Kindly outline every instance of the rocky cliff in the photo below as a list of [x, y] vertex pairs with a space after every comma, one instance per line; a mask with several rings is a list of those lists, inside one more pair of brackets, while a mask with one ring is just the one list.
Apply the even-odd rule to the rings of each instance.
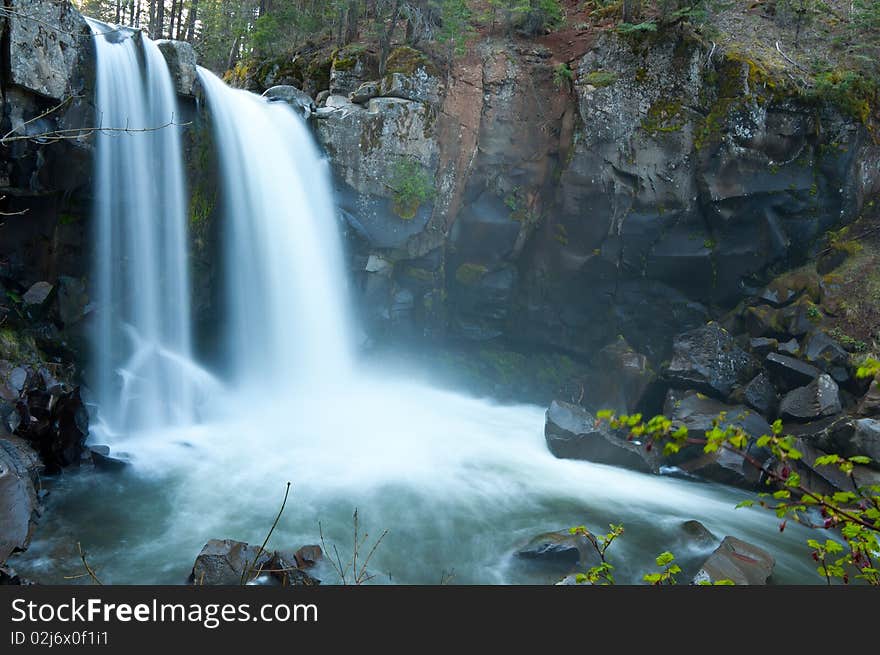
[[[384, 79], [370, 80], [369, 72], [331, 93], [318, 113], [316, 133], [330, 155], [337, 175], [344, 215], [356, 239], [356, 266], [369, 323], [378, 334], [448, 334], [470, 340], [507, 339], [589, 356], [619, 335], [657, 361], [668, 355], [672, 334], [701, 324], [748, 296], [776, 273], [807, 260], [826, 231], [853, 222], [879, 183], [878, 149], [865, 125], [838, 103], [792, 92], [760, 65], [738, 52], [717, 52], [682, 30], [643, 39], [603, 34], [569, 68], [540, 45], [490, 38], [444, 76], [416, 54], [402, 49]], [[349, 72], [355, 65], [347, 58], [341, 64]]]

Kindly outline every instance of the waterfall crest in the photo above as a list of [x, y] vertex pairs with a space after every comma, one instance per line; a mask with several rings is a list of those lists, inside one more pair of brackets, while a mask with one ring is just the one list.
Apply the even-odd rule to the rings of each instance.
[[234, 380], [243, 385], [258, 383], [332, 386], [343, 383], [352, 369], [351, 324], [347, 309], [345, 269], [332, 195], [329, 170], [304, 122], [284, 103], [272, 102], [245, 91], [232, 89], [207, 70], [199, 68], [199, 76], [206, 93], [219, 157], [225, 210], [228, 330], [228, 351]]

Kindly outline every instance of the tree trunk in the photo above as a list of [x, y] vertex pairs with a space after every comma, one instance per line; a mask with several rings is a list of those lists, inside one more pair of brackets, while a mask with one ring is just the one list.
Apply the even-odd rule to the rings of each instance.
[[156, 17], [156, 23], [154, 31], [154, 37], [159, 39], [164, 38], [165, 7], [165, 0], [157, 0]]
[[387, 63], [387, 59], [390, 53], [394, 32], [396, 28], [400, 12], [400, 0], [394, 0], [394, 2], [388, 23], [380, 38], [380, 51], [379, 72], [382, 77], [385, 73], [385, 67]]
[[194, 41], [195, 35], [194, 33], [195, 29], [195, 23], [197, 19], [197, 15], [199, 0], [192, 0], [188, 14], [187, 25], [185, 36], [185, 40], [191, 43]]
[[138, 29], [140, 26], [140, 21], [142, 10], [141, 0], [137, 0], [134, 17], [134, 26]]
[[358, 27], [359, 11], [358, 0], [349, 0], [346, 15], [346, 21], [345, 32], [343, 42], [346, 45], [354, 41], [357, 37]]
[[232, 46], [230, 50], [226, 68], [227, 70], [232, 69], [237, 60], [240, 40], [240, 35], [237, 35], [234, 40]]

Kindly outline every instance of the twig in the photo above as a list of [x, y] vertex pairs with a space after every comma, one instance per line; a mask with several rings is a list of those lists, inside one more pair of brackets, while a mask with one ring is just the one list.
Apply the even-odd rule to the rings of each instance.
[[62, 108], [78, 96], [71, 95], [62, 100], [60, 103], [38, 115], [22, 123], [21, 125], [14, 127], [1, 138], [0, 142], [4, 141], [9, 137], [22, 128], [28, 125], [48, 116]]
[[94, 570], [90, 566], [87, 561], [85, 552], [83, 550], [80, 542], [77, 542], [77, 547], [83, 564], [86, 570], [88, 576], [98, 585], [104, 586], [103, 584], [97, 576]]
[[361, 571], [358, 577], [358, 584], [367, 581], [375, 576], [371, 575], [368, 577], [364, 577], [368, 565], [381, 542], [388, 533], [386, 528], [375, 542], [362, 566]]
[[782, 52], [779, 41], [775, 42], [776, 49], [781, 56], [789, 63], [801, 71], [806, 73], [808, 71], [801, 66], [795, 62]]
[[[0, 211], [0, 216], [14, 216], [26, 214], [29, 211], [29, 207], [19, 211], [13, 212]], [[6, 199], [5, 195], [0, 196], [0, 202]], [[3, 227], [3, 224], [0, 224], [0, 227]]]
[[4, 146], [10, 143], [18, 141], [32, 141], [39, 144], [55, 143], [64, 140], [75, 140], [96, 133], [109, 134], [153, 132], [173, 126], [182, 127], [190, 126], [193, 122], [179, 123], [172, 118], [168, 123], [158, 126], [141, 128], [121, 127], [96, 127], [74, 128], [53, 131], [32, 135], [7, 136], [0, 139], [0, 145]]
[[291, 482], [287, 482], [284, 498], [280, 509], [275, 519], [262, 544], [258, 550], [253, 561], [249, 566], [246, 564], [242, 573], [241, 581], [241, 585], [245, 584], [247, 576], [253, 572], [253, 568], [259, 560], [264, 551], [266, 546], [278, 523], [285, 508], [291, 486]]
[[136, 29], [122, 26], [101, 32], [71, 32], [60, 28], [56, 25], [37, 17], [17, 12], [5, 7], [0, 7], [0, 16], [10, 17], [15, 17], [34, 22], [42, 25], [56, 32], [79, 38], [98, 36], [124, 31], [131, 29]]

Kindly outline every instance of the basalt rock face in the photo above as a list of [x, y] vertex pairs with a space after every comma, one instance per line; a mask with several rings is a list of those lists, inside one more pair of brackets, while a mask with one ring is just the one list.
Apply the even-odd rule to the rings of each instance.
[[1, 19], [3, 59], [8, 62], [0, 76], [3, 97], [0, 130], [5, 135], [0, 160], [0, 210], [11, 215], [3, 216], [3, 238], [0, 242], [0, 280], [6, 291], [21, 295], [35, 283], [44, 280], [54, 282], [59, 275], [80, 276], [86, 271], [86, 224], [89, 211], [93, 145], [93, 136], [88, 133], [58, 140], [45, 138], [39, 135], [95, 125], [92, 104], [94, 72], [94, 50], [88, 26], [68, 0], [12, 1], [6, 3], [10, 15]]
[[[450, 334], [469, 340], [507, 339], [589, 355], [621, 335], [656, 365], [668, 356], [673, 335], [701, 325], [759, 288], [770, 269], [801, 262], [828, 228], [853, 220], [868, 196], [878, 190], [880, 153], [863, 127], [830, 104], [809, 105], [789, 95], [768, 93], [765, 82], [744, 57], [717, 53], [709, 63], [702, 45], [676, 33], [639, 41], [603, 34], [573, 67], [573, 81], [553, 75], [557, 64], [548, 50], [499, 39], [487, 39], [447, 75], [418, 59], [391, 79], [358, 79], [349, 99], [332, 95], [317, 124], [318, 137], [332, 158], [353, 243], [353, 261], [374, 333]], [[808, 307], [770, 291], [765, 312], [756, 318], [756, 337], [809, 333]], [[419, 166], [432, 188], [405, 212], [395, 212], [395, 166], [402, 161]], [[761, 317], [785, 322], [778, 331], [760, 323]], [[380, 272], [370, 268], [371, 257], [387, 262]], [[818, 357], [833, 355], [814, 344]]]

